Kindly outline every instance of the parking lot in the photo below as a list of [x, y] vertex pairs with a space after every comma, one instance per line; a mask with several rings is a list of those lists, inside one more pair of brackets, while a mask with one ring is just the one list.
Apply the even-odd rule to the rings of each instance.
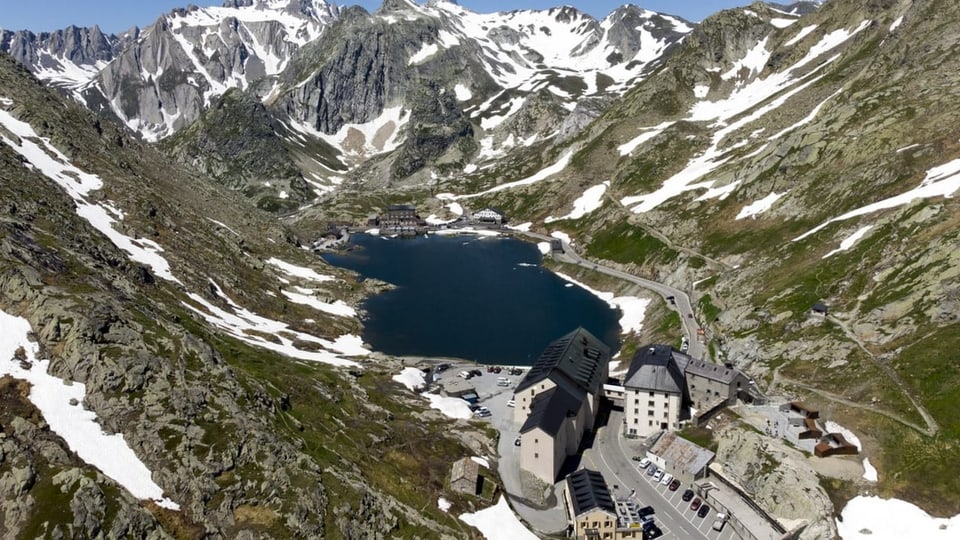
[[638, 462], [635, 473], [654, 490], [660, 497], [661, 501], [651, 501], [650, 503], [656, 511], [669, 504], [686, 523], [679, 527], [674, 524], [679, 530], [671, 530], [667, 524], [661, 521], [660, 527], [664, 534], [663, 538], [690, 538], [690, 532], [688, 526], [710, 540], [738, 540], [739, 537], [727, 522], [721, 531], [714, 531], [712, 526], [718, 515], [716, 510], [711, 508], [705, 517], [699, 517], [696, 510], [691, 509], [692, 500], [701, 499], [695, 493], [689, 502], [683, 500], [684, 491], [692, 486], [683, 483], [676, 491], [670, 491], [668, 486], [657, 481], [644, 470], [640, 468]]

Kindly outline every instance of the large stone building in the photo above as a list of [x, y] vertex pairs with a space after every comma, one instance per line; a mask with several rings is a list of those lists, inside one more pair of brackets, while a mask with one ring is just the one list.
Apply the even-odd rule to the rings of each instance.
[[637, 349], [623, 382], [623, 403], [625, 419], [624, 433], [631, 436], [647, 436], [662, 430], [671, 430], [680, 428], [684, 422], [691, 419], [691, 408], [704, 412], [735, 403], [738, 398], [750, 401], [759, 397], [759, 393], [752, 385], [749, 378], [732, 366], [715, 364], [695, 359], [666, 345], [651, 345]]
[[639, 349], [634, 356], [624, 380], [624, 398], [625, 434], [635, 436], [647, 436], [662, 430], [679, 428], [682, 421], [689, 419], [689, 397], [683, 370], [689, 357], [665, 345], [652, 345]]
[[604, 384], [607, 380], [610, 355], [610, 348], [582, 327], [550, 343], [515, 389], [515, 420], [520, 426], [520, 467], [545, 482], [552, 484], [567, 457], [576, 453], [584, 434], [593, 429]]
[[727, 405], [732, 405], [736, 403], [737, 398], [747, 391], [751, 380], [740, 371], [728, 365], [721, 365], [699, 360], [690, 360], [686, 365], [685, 374], [692, 406], [697, 409], [704, 409], [716, 406], [721, 400]]
[[652, 445], [647, 453], [647, 457], [659, 467], [669, 472], [684, 483], [692, 483], [697, 480], [704, 478], [708, 475], [708, 467], [715, 457], [715, 453], [696, 444], [680, 437], [674, 432], [663, 432]]

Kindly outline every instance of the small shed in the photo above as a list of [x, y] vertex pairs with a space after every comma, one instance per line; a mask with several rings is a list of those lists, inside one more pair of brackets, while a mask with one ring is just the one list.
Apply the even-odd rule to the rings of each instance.
[[478, 489], [480, 474], [480, 466], [476, 461], [469, 457], [465, 457], [453, 463], [451, 470], [450, 486], [453, 491], [475, 495], [479, 493]]
[[813, 305], [811, 309], [812, 313], [819, 315], [826, 316], [828, 313], [828, 306], [822, 302], [818, 302]]

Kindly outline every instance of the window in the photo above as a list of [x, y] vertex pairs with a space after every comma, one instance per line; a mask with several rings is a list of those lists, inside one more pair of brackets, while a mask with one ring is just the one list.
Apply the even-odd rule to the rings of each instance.
[[538, 453], [534, 453], [534, 457], [535, 459], [539, 458], [539, 454]]
[[654, 424], [653, 420], [649, 420], [648, 423], [648, 425], [652, 427]]
[[634, 408], [636, 409], [634, 409], [634, 414], [637, 415], [639, 415], [639, 409]]
[[668, 418], [668, 411], [664, 411], [663, 413], [663, 417], [666, 418]]
[[650, 391], [649, 394], [650, 397], [652, 397], [656, 394], [652, 391]]
[[648, 404], [649, 407], [653, 407], [655, 406], [655, 402], [653, 401], [649, 401]]
[[650, 411], [649, 409], [647, 415], [649, 416], [653, 416], [655, 414], [654, 410], [651, 409]]
[[536, 437], [534, 440], [535, 445], [536, 443], [537, 445], [539, 441]]
[[639, 399], [635, 399], [635, 404], [639, 404]]
[[[638, 424], [638, 419], [636, 418], [634, 418], [634, 422], [633, 422], [634, 424]], [[631, 431], [633, 431], [632, 429]]]

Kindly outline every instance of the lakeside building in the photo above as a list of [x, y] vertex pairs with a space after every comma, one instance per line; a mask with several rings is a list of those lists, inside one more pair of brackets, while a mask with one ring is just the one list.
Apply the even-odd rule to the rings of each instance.
[[624, 432], [630, 436], [648, 436], [660, 431], [678, 429], [692, 417], [691, 407], [699, 411], [701, 416], [711, 413], [725, 406], [735, 404], [738, 398], [748, 403], [762, 398], [747, 376], [730, 364], [722, 365], [693, 359], [688, 355], [667, 345], [653, 344], [638, 349], [632, 359], [623, 383], [623, 390], [612, 393], [622, 396], [625, 419]]
[[579, 328], [549, 344], [516, 388], [514, 394], [515, 406], [514, 419], [520, 426], [520, 468], [531, 473], [542, 481], [551, 484], [555, 482], [559, 471], [567, 457], [576, 454], [584, 435], [594, 428], [604, 384], [607, 380], [611, 349], [584, 328]]

